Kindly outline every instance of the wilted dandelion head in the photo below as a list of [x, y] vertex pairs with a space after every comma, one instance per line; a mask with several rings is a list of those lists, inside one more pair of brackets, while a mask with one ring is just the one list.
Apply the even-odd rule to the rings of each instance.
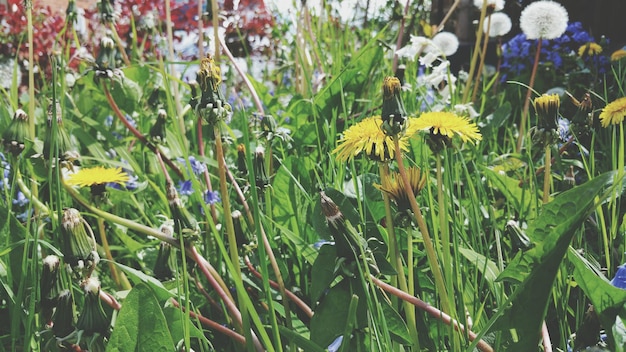
[[[410, 204], [409, 197], [399, 174], [400, 173], [392, 172], [386, 177], [381, 178], [381, 185], [375, 185], [375, 187], [389, 195], [389, 198], [395, 202], [399, 211], [404, 211], [410, 209]], [[416, 196], [425, 186], [427, 179], [427, 173], [422, 173], [420, 169], [415, 167], [410, 167], [406, 169], [412, 193]]]
[[594, 42], [588, 42], [580, 47], [577, 52], [579, 57], [592, 56], [598, 55], [598, 54], [602, 53], [603, 49], [600, 45]]
[[607, 127], [611, 124], [617, 125], [623, 122], [626, 115], [626, 96], [621, 98], [617, 99], [610, 103], [604, 108], [599, 116], [601, 123], [602, 127]]
[[622, 48], [615, 51], [611, 54], [611, 61], [618, 61], [626, 57], [626, 49]]
[[450, 32], [440, 32], [433, 37], [432, 41], [434, 46], [440, 49], [441, 52], [446, 56], [450, 56], [456, 53], [458, 49], [459, 45], [459, 41], [456, 35]]
[[510, 31], [512, 27], [512, 23], [510, 17], [506, 14], [501, 12], [497, 12], [490, 15], [490, 21], [484, 21], [483, 31], [487, 33], [487, 27], [489, 27], [488, 32], [489, 36], [492, 37], [504, 36]]
[[504, 8], [504, 4], [505, 4], [504, 0], [474, 0], [473, 2], [475, 7], [479, 8], [477, 9], [482, 9], [484, 2], [488, 3], [486, 4], [488, 11], [500, 11]]
[[520, 16], [520, 26], [527, 39], [554, 39], [561, 36], [567, 28], [569, 17], [566, 9], [560, 4], [556, 2], [547, 0], [542, 0], [531, 3], [523, 10]]

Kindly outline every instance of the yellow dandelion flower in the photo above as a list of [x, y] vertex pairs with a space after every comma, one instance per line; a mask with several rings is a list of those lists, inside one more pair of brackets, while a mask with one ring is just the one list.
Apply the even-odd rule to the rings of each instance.
[[611, 61], [618, 61], [626, 57], [626, 49], [622, 48], [615, 51], [611, 54]]
[[594, 56], [599, 54], [603, 51], [602, 47], [598, 44], [594, 42], [588, 42], [580, 47], [578, 50], [578, 55], [579, 57], [588, 56]]
[[421, 115], [412, 123], [415, 130], [429, 130], [431, 134], [445, 136], [451, 139], [456, 135], [460, 137], [463, 142], [471, 142], [473, 143], [478, 140], [482, 140], [482, 136], [480, 133], [476, 124], [472, 122], [466, 117], [462, 117], [450, 112], [428, 112]]
[[611, 124], [616, 125], [622, 123], [626, 114], [626, 97], [622, 97], [606, 105], [599, 116], [601, 123], [602, 127], [607, 127]]
[[[380, 185], [375, 185], [376, 188], [388, 194], [390, 198], [395, 202], [401, 212], [410, 208], [410, 201], [402, 180], [400, 174], [396, 172], [392, 172], [386, 177], [382, 177]], [[417, 195], [423, 189], [427, 180], [426, 173], [421, 173], [420, 168], [410, 167], [406, 169], [413, 195]]]
[[[344, 131], [337, 147], [333, 150], [332, 154], [337, 154], [336, 159], [343, 162], [357, 156], [362, 152], [369, 157], [377, 161], [385, 161], [394, 158], [395, 154], [395, 148], [392, 136], [386, 135], [381, 128], [383, 121], [379, 115], [366, 118], [350, 127]], [[407, 120], [407, 131], [400, 139], [400, 148], [406, 152], [408, 149], [408, 138], [417, 131], [412, 126], [412, 119]]]
[[76, 185], [81, 187], [90, 186], [104, 185], [107, 183], [116, 183], [120, 184], [129, 181], [129, 176], [120, 168], [107, 168], [98, 166], [91, 168], [82, 168], [77, 172], [69, 176], [66, 182], [69, 185]]

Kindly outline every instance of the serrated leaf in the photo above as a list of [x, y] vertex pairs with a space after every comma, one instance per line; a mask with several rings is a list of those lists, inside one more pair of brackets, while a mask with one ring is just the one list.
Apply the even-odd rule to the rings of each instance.
[[497, 330], [515, 330], [518, 340], [513, 342], [509, 351], [530, 351], [536, 349], [539, 338], [540, 327], [545, 315], [552, 288], [557, 272], [576, 230], [595, 208], [601, 199], [607, 197], [616, 191], [612, 188], [599, 197], [600, 192], [614, 181], [615, 172], [610, 172], [599, 176], [582, 185], [561, 194], [549, 203], [544, 205], [536, 219], [529, 224], [527, 233], [536, 246], [515, 259], [502, 273], [501, 277], [515, 276], [524, 278], [523, 282], [518, 286], [504, 306], [502, 315], [498, 317], [494, 325]]

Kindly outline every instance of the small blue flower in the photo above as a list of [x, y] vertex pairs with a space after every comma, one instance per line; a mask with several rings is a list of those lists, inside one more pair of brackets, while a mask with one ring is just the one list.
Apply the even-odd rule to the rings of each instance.
[[17, 206], [22, 207], [26, 206], [29, 202], [29, 201], [21, 191], [17, 191], [16, 197], [17, 198], [13, 199], [12, 203]]
[[187, 181], [179, 181], [179, 185], [178, 190], [181, 195], [185, 195], [187, 196], [191, 195], [194, 191], [192, 186], [192, 182], [189, 180], [185, 180]]
[[[200, 175], [204, 173], [207, 169], [206, 165], [205, 164], [198, 160], [193, 156], [189, 156], [188, 158], [193, 174], [198, 175]], [[179, 158], [176, 159], [182, 164], [186, 167], [187, 164], [184, 158]]]
[[108, 128], [112, 128], [111, 127], [113, 123], [114, 119], [112, 115], [108, 115], [105, 119], [104, 122], [104, 126]]
[[622, 289], [626, 289], [626, 268], [624, 265], [620, 265], [614, 277], [611, 281], [610, 283], [614, 286]]
[[205, 203], [209, 205], [211, 205], [220, 202], [221, 200], [219, 193], [216, 191], [208, 191], [208, 189], [205, 193], [204, 198]]
[[343, 340], [343, 336], [339, 336], [328, 346], [327, 350], [330, 352], [337, 352], [341, 346]]
[[314, 249], [319, 250], [322, 246], [327, 244], [332, 245], [334, 245], [334, 242], [325, 240], [319, 240], [313, 244]]

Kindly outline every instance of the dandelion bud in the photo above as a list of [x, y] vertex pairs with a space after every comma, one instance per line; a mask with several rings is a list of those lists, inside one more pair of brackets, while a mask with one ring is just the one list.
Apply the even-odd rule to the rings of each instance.
[[169, 182], [166, 185], [166, 193], [174, 225], [174, 229], [175, 233], [182, 236], [186, 242], [193, 241], [197, 239], [199, 235], [199, 230], [197, 222], [193, 219], [191, 215], [184, 206], [173, 183]]
[[172, 279], [174, 277], [173, 262], [173, 256], [171, 255], [172, 249], [171, 245], [165, 242], [161, 242], [158, 253], [153, 272], [158, 280], [165, 281]]
[[58, 159], [60, 163], [67, 164], [66, 166], [70, 167], [74, 160], [74, 155], [76, 155], [75, 149], [68, 133], [63, 124], [62, 113], [61, 107], [58, 101], [48, 106], [48, 110], [47, 129], [44, 141], [43, 151], [43, 155], [46, 160], [50, 160], [51, 157], [59, 158]]
[[159, 109], [157, 114], [157, 118], [156, 122], [150, 129], [149, 133], [150, 137], [153, 142], [161, 144], [161, 143], [165, 143], [166, 139], [166, 132], [167, 114], [164, 109]]
[[65, 262], [66, 261], [72, 270], [78, 270], [80, 275], [87, 276], [91, 273], [99, 261], [99, 256], [96, 250], [96, 242], [91, 229], [87, 223], [76, 209], [72, 208], [66, 208], [63, 213], [61, 224], [61, 232], [63, 236]]
[[14, 114], [11, 122], [2, 135], [3, 144], [6, 151], [17, 157], [25, 148], [25, 142], [28, 137], [28, 116], [25, 111], [21, 109], [17, 109]]
[[242, 213], [238, 210], [236, 210], [231, 213], [231, 215], [233, 222], [235, 236], [238, 247], [240, 247], [248, 242], [246, 234], [243, 229], [242, 222]]
[[107, 336], [109, 333], [110, 320], [104, 310], [99, 297], [100, 293], [100, 281], [94, 277], [89, 277], [83, 284], [83, 289], [85, 294], [84, 305], [77, 322], [76, 328], [88, 335], [99, 334]]
[[98, 9], [101, 21], [101, 22], [105, 24], [114, 22], [115, 20], [115, 9], [114, 11], [115, 0], [100, 0], [98, 3]]
[[563, 181], [564, 181], [571, 186], [575, 186], [576, 184], [575, 173], [574, 168], [571, 164], [568, 170], [567, 170], [565, 176], [564, 174]]
[[382, 90], [383, 92], [383, 100], [381, 117], [383, 121], [381, 128], [387, 135], [396, 135], [404, 129], [407, 115], [401, 96], [401, 87], [400, 80], [396, 77], [386, 77], [383, 82]]
[[255, 182], [260, 191], [264, 191], [269, 185], [269, 179], [266, 172], [264, 154], [264, 149], [262, 146], [258, 146], [255, 151], [253, 164], [255, 173]]
[[68, 3], [66, 10], [66, 23], [71, 24], [76, 24], [77, 20], [76, 0], [69, 0]]
[[328, 225], [335, 229], [342, 230], [345, 226], [345, 220], [343, 215], [339, 208], [330, 197], [327, 196], [325, 192], [321, 192], [320, 194], [321, 208], [322, 212], [326, 219]]
[[244, 176], [248, 174], [246, 155], [246, 148], [244, 144], [239, 144], [237, 147], [237, 168], [239, 172], [242, 176]]
[[[109, 36], [105, 36], [101, 39], [99, 51], [96, 59], [95, 72], [96, 78], [113, 78], [113, 71], [116, 67], [116, 55], [115, 42]], [[109, 0], [102, 0], [102, 2], [106, 2]]]
[[547, 95], [545, 94], [532, 101], [537, 115], [537, 124], [531, 132], [532, 141], [544, 147], [555, 142], [557, 136], [557, 130], [558, 128], [557, 119], [559, 112], [560, 102], [560, 98], [558, 94]]
[[74, 325], [75, 314], [73, 298], [71, 292], [68, 290], [63, 290], [58, 297], [58, 303], [52, 319], [53, 323], [52, 328], [54, 335], [58, 338], [62, 338], [67, 336], [75, 330]]
[[220, 68], [210, 55], [201, 60], [200, 69], [197, 75], [197, 79], [201, 92], [201, 98], [196, 108], [207, 123], [212, 125], [218, 122], [227, 120], [232, 112], [231, 106], [225, 102], [220, 86], [222, 81]]
[[41, 299], [40, 303], [43, 316], [47, 323], [51, 320], [54, 307], [56, 307], [59, 294], [62, 290], [61, 282], [59, 274], [60, 259], [55, 255], [48, 255], [43, 260], [43, 267], [40, 279], [40, 295]]
[[517, 221], [513, 220], [509, 220], [506, 225], [505, 233], [509, 236], [513, 250], [516, 251], [520, 250], [525, 251], [533, 247], [534, 246]]

